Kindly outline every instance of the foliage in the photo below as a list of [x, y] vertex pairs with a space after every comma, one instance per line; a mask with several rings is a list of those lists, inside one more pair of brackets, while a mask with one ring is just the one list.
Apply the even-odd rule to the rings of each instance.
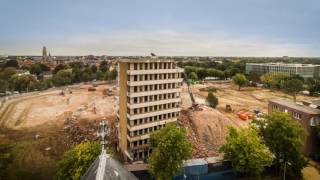
[[6, 67], [8, 68], [4, 68], [1, 72], [0, 70], [0, 79], [7, 80], [12, 76], [15, 74], [16, 74], [16, 69], [12, 67]]
[[55, 74], [59, 72], [61, 70], [67, 69], [69, 67], [67, 65], [63, 64], [58, 64], [53, 71], [53, 74]]
[[5, 67], [11, 67], [18, 68], [19, 66], [18, 61], [16, 60], [10, 60], [6, 62]]
[[247, 81], [246, 77], [242, 74], [237, 74], [231, 78], [233, 79], [233, 80], [235, 84], [237, 84], [239, 88], [238, 89], [240, 92], [240, 88], [247, 83]]
[[187, 139], [185, 129], [176, 125], [177, 124], [169, 123], [163, 128], [151, 134], [151, 146], [153, 150], [148, 160], [149, 168], [150, 173], [158, 180], [165, 180], [170, 179], [181, 169], [183, 161], [191, 157], [192, 147], [190, 143]]
[[320, 83], [319, 79], [309, 78], [306, 81], [307, 90], [308, 90], [310, 94], [308, 95], [313, 96], [317, 93], [320, 92]]
[[260, 77], [261, 82], [265, 84], [268, 88], [273, 89], [279, 89], [284, 88], [285, 85], [284, 84], [289, 78], [288, 74], [284, 73], [278, 73], [270, 72], [265, 74]]
[[303, 141], [306, 135], [305, 131], [298, 122], [292, 120], [289, 114], [282, 112], [273, 112], [272, 114], [266, 117], [266, 121], [263, 123], [257, 123], [258, 126], [265, 142], [270, 149], [274, 154], [276, 158], [276, 166], [280, 169], [284, 168], [284, 163], [289, 163], [292, 165], [287, 166], [288, 171], [287, 172], [295, 176], [300, 176], [302, 168], [305, 167], [307, 162], [304, 157], [302, 151], [303, 145]]
[[104, 76], [104, 80], [115, 80], [117, 76], [117, 72], [115, 69], [110, 71], [108, 70], [106, 71]]
[[53, 82], [55, 86], [62, 86], [66, 85], [71, 84], [72, 80], [72, 73], [68, 70], [61, 70], [57, 72], [58, 73], [53, 76]]
[[9, 82], [11, 87], [10, 88], [15, 90], [18, 91], [29, 91], [30, 87], [37, 82], [36, 78], [34, 76], [30, 75], [19, 75], [21, 76], [14, 74], [16, 75], [11, 76], [11, 79], [10, 77]]
[[294, 100], [295, 101], [296, 101], [296, 97], [297, 93], [298, 93], [304, 89], [303, 86], [303, 82], [301, 80], [295, 79], [291, 79], [289, 80], [284, 82], [284, 88], [287, 93], [292, 95]]
[[100, 65], [99, 69], [104, 73], [109, 70], [109, 66], [107, 60], [106, 62], [105, 60], [101, 62]]
[[13, 147], [12, 145], [8, 144], [0, 144], [0, 179], [4, 179], [8, 176], [7, 171], [8, 168], [10, 163], [13, 161], [13, 155], [11, 151], [11, 150]]
[[198, 77], [196, 73], [195, 72], [191, 72], [189, 76], [189, 80], [190, 79], [193, 81], [197, 81], [198, 79]]
[[206, 99], [207, 104], [208, 103], [210, 107], [216, 108], [216, 107], [218, 104], [218, 98], [213, 94], [214, 93], [210, 91], [209, 90], [208, 95]]
[[246, 128], [242, 128], [238, 130], [233, 127], [229, 127], [229, 133], [227, 137], [227, 143], [222, 146], [219, 150], [225, 153], [225, 158], [231, 160], [233, 169], [237, 172], [240, 173], [252, 175], [260, 175], [263, 171], [265, 166], [270, 166], [274, 158], [274, 156], [267, 147], [262, 141], [258, 134], [257, 130], [252, 127]]
[[85, 173], [92, 163], [98, 156], [100, 154], [101, 148], [100, 144], [95, 142], [86, 142], [79, 144], [64, 153], [62, 158], [58, 163], [58, 171], [55, 177], [59, 180], [66, 180], [70, 179], [77, 180]]

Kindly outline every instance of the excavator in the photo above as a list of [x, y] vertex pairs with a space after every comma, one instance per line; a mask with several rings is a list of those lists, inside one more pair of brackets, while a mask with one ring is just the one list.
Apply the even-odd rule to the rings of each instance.
[[198, 103], [196, 102], [192, 92], [191, 85], [189, 81], [188, 80], [187, 75], [184, 71], [184, 80], [186, 83], [188, 88], [188, 92], [190, 96], [190, 98], [192, 102], [192, 104], [191, 109], [197, 111], [201, 111], [202, 109], [200, 108]]

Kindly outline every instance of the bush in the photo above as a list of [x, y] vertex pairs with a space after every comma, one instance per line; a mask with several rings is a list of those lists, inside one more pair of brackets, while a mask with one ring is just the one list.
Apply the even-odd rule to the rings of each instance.
[[96, 158], [97, 158], [101, 151], [101, 147], [99, 143], [93, 142], [86, 142], [79, 144], [74, 147], [70, 150], [65, 152], [62, 158], [58, 163], [58, 171], [56, 175], [56, 179], [66, 180], [70, 179], [77, 180], [84, 174]]
[[216, 107], [218, 104], [218, 99], [210, 90], [206, 99], [206, 101], [209, 105], [211, 107], [216, 108]]

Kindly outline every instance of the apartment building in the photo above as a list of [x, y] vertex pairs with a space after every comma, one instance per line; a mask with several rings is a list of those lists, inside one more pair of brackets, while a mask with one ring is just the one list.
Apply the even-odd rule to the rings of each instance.
[[295, 121], [299, 122], [304, 129], [308, 132], [308, 135], [304, 143], [304, 153], [308, 156], [312, 156], [317, 152], [318, 142], [317, 142], [315, 129], [313, 127], [320, 125], [320, 109], [319, 109], [311, 102], [296, 103], [291, 101], [285, 100], [270, 100], [268, 106], [268, 110], [270, 115], [274, 111], [280, 111], [289, 113], [292, 119]]
[[121, 60], [118, 62], [119, 74], [119, 85], [120, 89], [119, 100], [119, 109], [118, 113], [119, 125], [118, 129], [119, 143], [120, 150], [122, 151], [125, 158], [132, 161], [141, 160], [145, 160], [153, 150], [149, 147], [150, 137], [150, 133], [159, 129], [165, 127], [166, 123], [172, 122], [176, 122], [181, 108], [181, 97], [180, 97], [182, 81], [183, 81], [181, 74], [183, 69], [178, 68], [173, 60], [167, 60], [150, 58], [148, 59], [141, 59]]
[[266, 73], [272, 72], [277, 73], [279, 72], [288, 74], [289, 76], [298, 75], [299, 75], [304, 78], [318, 78], [319, 76], [320, 71], [320, 67], [319, 65], [307, 64], [295, 64], [275, 63], [246, 63], [246, 74], [249, 74], [253, 72], [259, 75], [262, 75]]

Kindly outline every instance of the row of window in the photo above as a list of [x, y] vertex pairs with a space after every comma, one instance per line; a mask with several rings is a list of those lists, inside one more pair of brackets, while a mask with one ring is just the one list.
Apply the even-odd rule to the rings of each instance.
[[180, 93], [178, 92], [176, 93], [170, 93], [154, 95], [147, 96], [135, 97], [130, 99], [129, 96], [127, 100], [127, 101], [132, 104], [132, 103], [136, 104], [138, 103], [142, 103], [158, 101], [172, 99], [178, 98], [180, 97]]
[[[151, 74], [135, 75], [133, 77], [133, 81], [140, 81], [157, 80], [161, 80], [174, 79], [181, 78], [181, 74], [179, 73], [167, 73], [163, 74]], [[129, 75], [128, 76], [128, 81], [131, 81], [131, 79]]]
[[173, 113], [168, 113], [155, 116], [147, 117], [139, 119], [133, 120], [128, 120], [128, 124], [130, 124], [130, 126], [134, 126], [144, 124], [153, 122], [160, 121], [168, 119], [174, 118], [179, 116], [179, 112], [171, 112]]
[[[172, 103], [170, 103], [157, 105], [144, 107], [140, 108], [137, 108], [133, 109], [133, 115], [141, 114], [146, 113], [157, 111], [160, 111], [174, 108], [178, 108], [180, 103], [176, 102]], [[132, 114], [132, 110], [131, 112], [129, 108], [128, 111], [128, 113], [129, 111], [131, 116]]]
[[[282, 107], [280, 107], [276, 105], [272, 105], [272, 109], [274, 110], [281, 111], [288, 113], [288, 110]], [[301, 115], [300, 113], [293, 111], [294, 112], [289, 112], [291, 113], [293, 118], [300, 120], [302, 116]]]
[[165, 127], [165, 124], [161, 125], [159, 125], [151, 127], [138, 130], [130, 132], [131, 131], [127, 131], [127, 133], [128, 133], [130, 137], [138, 136], [151, 133], [151, 132], [161, 129], [163, 127]]
[[174, 69], [176, 68], [176, 64], [172, 62], [152, 62], [148, 63], [135, 63], [134, 62], [132, 67], [130, 62], [129, 68], [130, 66], [130, 70], [144, 70], [161, 69]]
[[[179, 87], [183, 84], [181, 83], [167, 83], [163, 84], [160, 84], [146, 85], [130, 87], [131, 88], [133, 88], [133, 92], [143, 92], [150, 91], [159, 90], [174, 89]], [[130, 90], [128, 87], [128, 92], [130, 92]]]
[[148, 157], [150, 153], [151, 154], [152, 153], [152, 149], [150, 148], [146, 149], [142, 149], [144, 150], [138, 149], [140, 150], [132, 150], [133, 158], [135, 160], [144, 159]]

